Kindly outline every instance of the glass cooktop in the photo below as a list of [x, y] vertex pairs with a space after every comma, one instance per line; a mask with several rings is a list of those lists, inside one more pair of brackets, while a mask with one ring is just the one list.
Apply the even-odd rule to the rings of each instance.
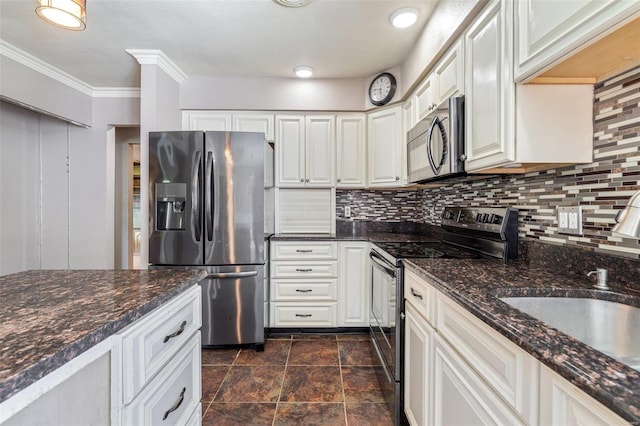
[[455, 259], [476, 258], [480, 257], [477, 253], [456, 247], [449, 244], [438, 242], [378, 242], [374, 244], [396, 260], [407, 258], [451, 258]]

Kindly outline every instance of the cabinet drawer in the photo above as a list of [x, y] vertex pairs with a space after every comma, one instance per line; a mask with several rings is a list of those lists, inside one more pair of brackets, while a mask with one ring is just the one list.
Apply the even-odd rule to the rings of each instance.
[[136, 323], [134, 327], [124, 331], [121, 335], [122, 342], [120, 346], [123, 378], [123, 404], [129, 403], [140, 391], [165, 365], [178, 350], [201, 328], [201, 291], [200, 286], [195, 286], [186, 292], [167, 304]]
[[326, 303], [310, 304], [294, 303], [288, 304], [277, 302], [272, 304], [272, 319], [271, 324], [275, 327], [336, 327], [337, 323], [337, 314], [336, 303]]
[[201, 398], [201, 356], [201, 347], [200, 335], [198, 331], [186, 345], [176, 355], [166, 367], [140, 394], [131, 404], [124, 409], [124, 424], [137, 425], [184, 425], [191, 416], [199, 403]]
[[311, 261], [307, 262], [271, 262], [271, 278], [321, 278], [325, 277], [329, 278], [333, 278], [337, 277], [337, 261], [317, 261]]
[[316, 241], [302, 242], [298, 241], [292, 242], [281, 242], [272, 242], [271, 260], [290, 260], [309, 259], [318, 260], [337, 259], [337, 242], [320, 242]]
[[282, 279], [274, 279], [272, 282], [273, 289], [272, 300], [277, 301], [308, 300], [337, 300], [337, 279], [312, 279], [308, 280]]
[[415, 307], [418, 313], [424, 317], [431, 325], [435, 324], [435, 294], [436, 292], [434, 288], [415, 274], [405, 269], [404, 282], [404, 298]]
[[537, 424], [537, 414], [539, 379], [539, 365], [538, 361], [504, 337], [441, 293], [436, 294], [437, 329], [444, 338], [451, 343], [468, 363], [506, 402], [530, 424]]

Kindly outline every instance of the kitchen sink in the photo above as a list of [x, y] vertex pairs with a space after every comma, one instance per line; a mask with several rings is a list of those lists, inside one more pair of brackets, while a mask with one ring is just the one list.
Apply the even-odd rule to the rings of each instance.
[[635, 369], [640, 371], [640, 308], [610, 301], [586, 298], [558, 297], [502, 297], [500, 300], [540, 320], [570, 336], [602, 352]]

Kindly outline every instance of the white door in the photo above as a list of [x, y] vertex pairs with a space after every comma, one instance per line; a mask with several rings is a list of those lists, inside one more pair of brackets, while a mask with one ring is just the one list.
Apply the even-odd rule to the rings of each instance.
[[366, 184], [366, 122], [364, 113], [355, 115], [341, 115], [337, 116], [337, 179], [336, 187], [363, 188]]
[[276, 185], [279, 187], [305, 187], [305, 171], [304, 116], [290, 116], [276, 116], [276, 139], [275, 143], [276, 159]]
[[361, 327], [369, 325], [369, 316], [370, 294], [369, 286], [370, 282], [369, 273], [370, 269], [368, 256], [369, 250], [369, 243], [365, 242], [339, 242], [339, 265], [338, 276], [339, 298], [339, 327]]
[[261, 132], [265, 134], [265, 139], [268, 141], [274, 141], [274, 114], [252, 113], [246, 113], [240, 112], [238, 113], [233, 113], [232, 117], [233, 125], [232, 129], [235, 131], [256, 132]]
[[231, 113], [227, 112], [209, 111], [183, 111], [182, 118], [183, 118], [183, 122], [182, 126], [183, 130], [219, 131], [227, 131], [231, 130]]
[[433, 394], [431, 383], [431, 374], [433, 355], [433, 330], [421, 316], [416, 311], [410, 303], [405, 303], [405, 356], [404, 411], [411, 426], [425, 426], [433, 423], [430, 419]]
[[401, 164], [401, 144], [404, 141], [402, 127], [402, 107], [398, 106], [369, 114], [368, 119], [368, 172], [369, 186], [374, 187], [393, 187], [400, 186], [400, 182], [402, 169]]
[[306, 186], [321, 187], [335, 187], [335, 116], [331, 115], [329, 116], [307, 116], [305, 121], [306, 135], [305, 147], [306, 153], [305, 157], [306, 169], [306, 173], [305, 180]]

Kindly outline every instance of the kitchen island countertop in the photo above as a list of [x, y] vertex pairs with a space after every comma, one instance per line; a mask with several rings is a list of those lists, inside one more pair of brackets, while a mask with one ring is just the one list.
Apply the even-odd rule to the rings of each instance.
[[[612, 280], [613, 292], [594, 290], [587, 276], [581, 277], [522, 261], [506, 263], [500, 260], [488, 259], [469, 260], [465, 259], [412, 259], [404, 261], [407, 268], [422, 277], [467, 310], [539, 360], [544, 364], [622, 417], [633, 424], [640, 424], [640, 371], [631, 368], [499, 300], [499, 297], [516, 296], [560, 296], [596, 298], [622, 302], [640, 307], [640, 292], [616, 286]], [[616, 324], [611, 324], [613, 330]]]
[[203, 270], [34, 270], [12, 274], [0, 277], [0, 402], [4, 401], [79, 355], [196, 284], [207, 274]]

